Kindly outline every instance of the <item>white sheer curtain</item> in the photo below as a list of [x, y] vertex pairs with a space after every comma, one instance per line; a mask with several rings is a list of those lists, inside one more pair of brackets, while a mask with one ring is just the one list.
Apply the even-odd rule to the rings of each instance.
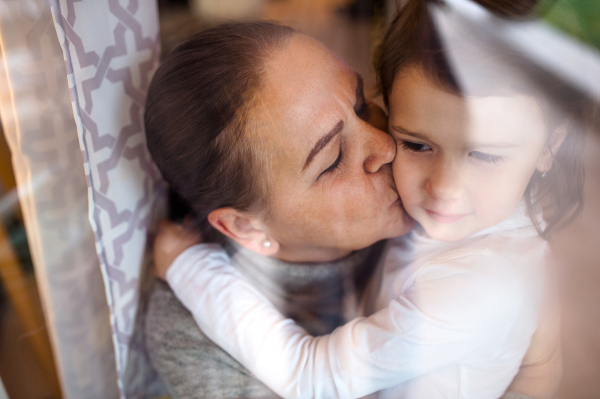
[[2, 58], [0, 69], [0, 115], [11, 152], [25, 224], [46, 320], [64, 396], [68, 398], [109, 398], [118, 396], [108, 308], [92, 231], [87, 216], [88, 210], [87, 189], [83, 164], [69, 92], [63, 56], [52, 21], [49, 4], [43, 0], [0, 1], [0, 34]]
[[2, 0], [0, 4], [0, 32], [2, 55], [0, 112], [12, 155], [33, 260], [64, 395], [68, 398], [140, 397], [157, 395], [162, 392], [160, 382], [148, 367], [142, 337], [134, 334], [140, 300], [140, 289], [146, 257], [146, 237], [164, 193], [163, 183], [146, 150], [143, 129], [143, 113], [146, 89], [159, 60], [159, 45], [157, 4], [152, 1]]

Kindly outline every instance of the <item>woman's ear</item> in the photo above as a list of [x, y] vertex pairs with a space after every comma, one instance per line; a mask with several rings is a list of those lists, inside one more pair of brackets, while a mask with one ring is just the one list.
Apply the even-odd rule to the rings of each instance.
[[273, 256], [279, 251], [279, 243], [266, 232], [263, 225], [256, 217], [229, 207], [224, 208], [219, 208], [209, 213], [208, 220], [211, 225], [220, 232], [244, 247], [264, 256]]
[[539, 160], [537, 166], [537, 170], [543, 173], [549, 171], [552, 167], [555, 155], [564, 141], [568, 132], [568, 122], [565, 122], [552, 132]]

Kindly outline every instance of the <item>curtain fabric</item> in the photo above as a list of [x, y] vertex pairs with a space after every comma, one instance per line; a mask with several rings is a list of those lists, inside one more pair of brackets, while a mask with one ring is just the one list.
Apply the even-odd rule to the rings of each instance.
[[143, 297], [142, 282], [148, 259], [146, 248], [148, 230], [159, 215], [155, 210], [164, 208], [165, 187], [147, 151], [143, 131], [143, 112], [147, 87], [159, 61], [160, 49], [156, 1], [118, 0], [95, 1], [69, 0], [0, 0], [0, 36], [2, 63], [0, 70], [0, 113], [12, 155], [28, 237], [64, 396], [70, 398], [154, 397], [165, 392], [149, 365], [141, 332]]
[[160, 209], [165, 190], [163, 182], [147, 151], [143, 131], [143, 115], [146, 92], [151, 78], [158, 65], [160, 52], [157, 5], [155, 1], [119, 0], [93, 1], [63, 0], [50, 0], [52, 13], [65, 60], [73, 109], [86, 175], [89, 203], [89, 218], [95, 238], [96, 250], [105, 284], [111, 324], [119, 386], [122, 396], [131, 397], [158, 394], [162, 389], [156, 377], [147, 366], [143, 337], [134, 333], [139, 331], [140, 318], [136, 318], [140, 296], [141, 277], [148, 257], [146, 252], [147, 232], [158, 216], [154, 210]]
[[92, 230], [87, 218], [88, 208], [86, 179], [69, 92], [64, 60], [53, 23], [49, 5], [46, 0], [2, 0], [0, 4], [0, 116], [11, 152], [25, 225], [48, 330], [63, 392], [65, 398], [109, 398], [118, 396], [114, 356], [107, 303]]

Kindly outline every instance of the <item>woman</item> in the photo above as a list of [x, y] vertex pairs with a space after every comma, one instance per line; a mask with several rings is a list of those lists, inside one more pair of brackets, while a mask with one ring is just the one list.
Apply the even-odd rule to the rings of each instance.
[[[343, 302], [364, 286], [368, 253], [349, 254], [383, 239], [407, 233], [412, 227], [412, 221], [404, 214], [393, 183], [390, 164], [395, 154], [395, 144], [391, 137], [364, 121], [376, 111], [365, 103], [361, 78], [350, 68], [317, 42], [286, 27], [267, 23], [222, 26], [199, 34], [175, 50], [159, 68], [149, 90], [146, 113], [146, 127], [149, 149], [164, 177], [194, 210], [196, 224], [206, 239], [211, 239], [217, 230], [235, 243], [243, 265], [254, 265], [248, 272], [276, 304], [315, 333], [327, 333], [356, 313]], [[162, 290], [153, 296], [148, 315], [149, 348], [155, 364], [175, 396], [218, 397], [263, 396], [267, 390], [229, 370], [213, 373], [225, 360], [216, 349], [215, 356], [207, 357], [206, 346], [195, 358], [190, 367], [170, 367], [181, 360], [171, 357], [175, 348], [158, 345], [162, 338], [173, 337], [173, 330], [159, 330], [169, 324], [155, 315], [174, 315], [175, 309], [162, 306], [172, 297], [168, 291]], [[290, 262], [321, 262], [320, 267], [277, 262], [266, 267], [253, 261], [256, 254]], [[212, 370], [210, 376], [198, 376], [196, 369]], [[238, 251], [241, 246], [253, 251]]]
[[[365, 102], [360, 76], [317, 42], [286, 27], [264, 23], [222, 26], [199, 34], [175, 50], [158, 70], [149, 91], [146, 115], [148, 146], [164, 177], [193, 209], [196, 223], [205, 240], [215, 238], [215, 230], [227, 238], [232, 261], [284, 314], [294, 318], [310, 332], [324, 334], [369, 305], [363, 298], [366, 290], [376, 289], [377, 279], [368, 287], [379, 248], [355, 252], [380, 240], [404, 234], [414, 226], [404, 212], [393, 184], [390, 165], [395, 153], [395, 144], [389, 136], [365, 122], [377, 111]], [[195, 337], [172, 328], [174, 319], [166, 331], [163, 316], [177, 313], [171, 294], [164, 286], [156, 291], [151, 301], [147, 326], [150, 352], [159, 371], [176, 397], [267, 397], [273, 395], [261, 385], [240, 377], [244, 372], [236, 363], [213, 347], [194, 330]], [[182, 360], [172, 356], [173, 333], [183, 336], [184, 344], [176, 348], [200, 348], [197, 356], [173, 373], [173, 365]]]

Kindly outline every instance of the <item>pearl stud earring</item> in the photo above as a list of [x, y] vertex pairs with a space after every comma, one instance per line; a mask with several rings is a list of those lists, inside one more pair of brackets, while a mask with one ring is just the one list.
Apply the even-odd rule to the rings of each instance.
[[267, 248], [271, 246], [271, 242], [269, 240], [265, 240], [263, 243], [263, 245], [266, 249]]

